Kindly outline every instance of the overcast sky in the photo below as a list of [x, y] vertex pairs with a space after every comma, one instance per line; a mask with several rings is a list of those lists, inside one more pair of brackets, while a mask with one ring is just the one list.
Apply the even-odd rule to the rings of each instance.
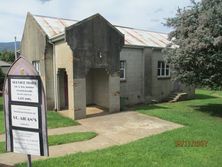
[[34, 14], [50, 16], [80, 20], [90, 16], [96, 13], [99, 13], [104, 16], [107, 20], [113, 24], [118, 25], [126, 26], [145, 29], [153, 31], [165, 32], [169, 32], [170, 29], [161, 24], [164, 22], [165, 18], [174, 16], [178, 7], [182, 8], [190, 5], [190, 0], [0, 0], [0, 41], [2, 42], [13, 41], [15, 35], [19, 41], [22, 35], [26, 16], [27, 12]]

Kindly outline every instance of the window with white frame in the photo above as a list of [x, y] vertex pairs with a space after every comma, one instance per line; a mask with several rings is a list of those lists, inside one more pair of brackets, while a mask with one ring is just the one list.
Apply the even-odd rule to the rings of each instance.
[[163, 77], [170, 77], [170, 69], [169, 64], [165, 63], [167, 62], [162, 61], [158, 61], [157, 74], [157, 76], [161, 78], [161, 77], [165, 78]]
[[126, 61], [122, 60], [120, 62], [120, 80], [125, 80], [126, 78]]
[[39, 74], [40, 76], [40, 62], [38, 61], [32, 61], [32, 63], [36, 70]]

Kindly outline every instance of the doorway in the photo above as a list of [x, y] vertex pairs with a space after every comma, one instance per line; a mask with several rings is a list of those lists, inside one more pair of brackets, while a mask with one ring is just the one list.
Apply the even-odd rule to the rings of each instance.
[[59, 93], [58, 100], [58, 104], [59, 110], [64, 110], [68, 109], [68, 78], [66, 70], [62, 68], [63, 69], [58, 69], [58, 95]]
[[109, 106], [109, 78], [108, 74], [105, 69], [101, 68], [97, 68], [93, 69], [90, 69], [86, 76], [86, 104], [87, 108], [86, 109], [86, 113], [87, 117], [102, 115], [106, 114], [108, 110]]

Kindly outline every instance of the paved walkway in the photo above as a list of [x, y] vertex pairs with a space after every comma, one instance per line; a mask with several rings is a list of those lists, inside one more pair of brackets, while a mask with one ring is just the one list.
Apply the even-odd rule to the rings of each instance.
[[[182, 125], [159, 119], [159, 118], [149, 116], [135, 112], [121, 112], [119, 113], [111, 114], [103, 116], [90, 118], [79, 120], [81, 124], [80, 126], [77, 126], [62, 128], [48, 130], [50, 135], [55, 134], [60, 134], [73, 132], [88, 131], [92, 131], [97, 132], [98, 136], [90, 140], [66, 144], [55, 146], [50, 146], [49, 151], [51, 157], [56, 157], [65, 155], [73, 153], [90, 151], [103, 148], [110, 147], [110, 146], [123, 144], [152, 135], [177, 128], [182, 127]], [[11, 153], [7, 153], [3, 154], [0, 154], [0, 162], [4, 164], [11, 165], [21, 162], [26, 161], [26, 156], [21, 154]], [[33, 159], [44, 159], [48, 157], [42, 157], [34, 156]]]

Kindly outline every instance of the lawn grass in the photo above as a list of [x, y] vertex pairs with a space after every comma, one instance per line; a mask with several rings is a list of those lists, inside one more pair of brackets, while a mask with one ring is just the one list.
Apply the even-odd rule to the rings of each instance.
[[3, 133], [4, 133], [4, 118], [2, 110], [0, 110], [0, 134]]
[[48, 137], [49, 146], [58, 145], [69, 143], [80, 141], [88, 140], [94, 138], [97, 134], [94, 132], [74, 132], [76, 133], [71, 133], [59, 135], [53, 135]]
[[0, 97], [0, 134], [4, 132], [4, 121], [3, 108], [3, 99], [4, 98]]
[[5, 153], [6, 152], [5, 147], [5, 142], [0, 142], [0, 154], [3, 153]]
[[63, 127], [72, 126], [79, 125], [79, 123], [77, 121], [73, 120], [70, 118], [64, 117], [59, 114], [56, 112], [47, 112], [47, 122], [48, 128], [56, 128]]
[[[85, 153], [79, 153], [57, 158], [53, 158], [45, 160], [33, 162], [33, 167], [58, 167], [62, 166], [67, 167], [71, 166], [76, 167], [123, 167], [170, 167], [220, 167], [222, 163], [221, 154], [222, 156], [222, 97], [218, 96], [221, 92], [210, 91], [206, 90], [197, 90], [196, 99], [175, 103], [165, 103], [138, 107], [137, 112], [158, 117], [163, 119], [182, 124], [185, 127], [149, 137], [127, 144]], [[181, 140], [188, 141], [197, 141], [204, 140], [208, 141], [208, 145], [205, 147], [176, 147], [176, 142]], [[26, 166], [26, 164], [21, 164], [16, 167], [21, 167]]]
[[[56, 135], [48, 136], [48, 142], [49, 146], [59, 145], [64, 144], [76, 142], [81, 141], [89, 140], [95, 137], [96, 137], [97, 134], [94, 132], [76, 132], [72, 133], [68, 133], [66, 134]], [[0, 154], [6, 152], [5, 147], [5, 142], [0, 142]]]
[[[61, 115], [56, 112], [50, 112], [52, 111], [48, 112], [47, 113], [47, 124], [49, 129], [54, 128], [64, 127], [71, 126], [79, 125], [80, 124], [76, 121], [66, 117], [61, 116]], [[3, 99], [4, 98], [0, 97], [0, 134], [3, 133], [4, 133], [4, 122], [3, 105]]]

